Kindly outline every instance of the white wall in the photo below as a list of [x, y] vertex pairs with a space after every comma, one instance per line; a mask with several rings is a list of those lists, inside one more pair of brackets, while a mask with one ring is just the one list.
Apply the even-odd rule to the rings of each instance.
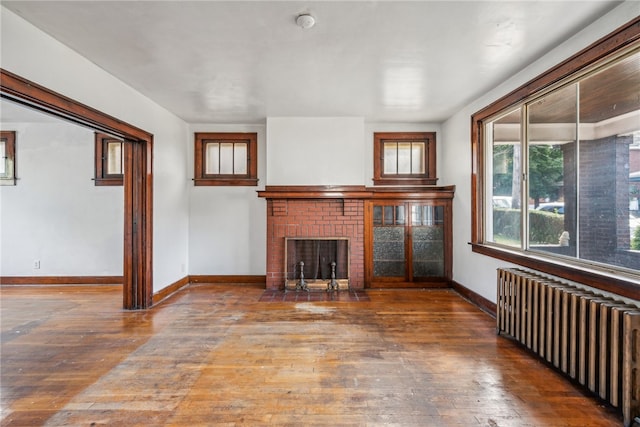
[[268, 117], [267, 122], [267, 185], [364, 185], [363, 180], [366, 160], [363, 156], [364, 150], [364, 120], [360, 117]]
[[[92, 180], [94, 173], [94, 131], [63, 121], [43, 123], [1, 123], [2, 130], [16, 131], [17, 186], [0, 186], [1, 231], [0, 238], [0, 276], [81, 276], [85, 275], [122, 276], [123, 266], [123, 187], [95, 186]], [[40, 261], [40, 268], [33, 268], [36, 260]]]
[[266, 200], [257, 197], [257, 191], [264, 188], [266, 173], [265, 167], [266, 159], [266, 125], [225, 125], [195, 124], [190, 126], [189, 141], [189, 175], [193, 179], [193, 168], [194, 132], [257, 132], [258, 158], [258, 176], [259, 182], [257, 187], [197, 186], [190, 184], [189, 269], [190, 275], [264, 275], [266, 271]]
[[[161, 289], [185, 276], [188, 270], [188, 192], [187, 151], [188, 129], [186, 123], [54, 39], [50, 37], [5, 8], [0, 8], [1, 54], [0, 67], [138, 127], [154, 135], [154, 206], [153, 263], [154, 291]], [[87, 207], [92, 202], [85, 199]], [[23, 243], [28, 246], [34, 243]]]
[[505, 262], [474, 253], [468, 243], [471, 239], [471, 148], [470, 143], [471, 127], [471, 115], [535, 77], [571, 56], [629, 21], [640, 12], [639, 3], [635, 1], [627, 1], [569, 40], [562, 44], [498, 87], [463, 108], [442, 125], [442, 134], [443, 163], [438, 167], [444, 182], [452, 183], [457, 186], [454, 201], [454, 233], [453, 240], [454, 244], [453, 277], [455, 281], [492, 301], [496, 302], [496, 268], [511, 265]]

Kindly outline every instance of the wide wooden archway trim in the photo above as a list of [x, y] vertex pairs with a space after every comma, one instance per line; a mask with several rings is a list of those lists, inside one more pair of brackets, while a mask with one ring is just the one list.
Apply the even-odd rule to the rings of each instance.
[[152, 186], [153, 182], [152, 165], [153, 135], [145, 131], [7, 71], [0, 68], [0, 97], [7, 99], [99, 131], [123, 138], [125, 142], [124, 147], [124, 250], [123, 277], [123, 308], [128, 309], [144, 309], [150, 307], [152, 303], [153, 280], [152, 271], [152, 237], [153, 199]]

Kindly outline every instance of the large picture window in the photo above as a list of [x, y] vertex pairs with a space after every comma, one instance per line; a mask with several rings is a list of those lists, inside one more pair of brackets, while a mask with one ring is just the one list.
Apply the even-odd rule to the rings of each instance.
[[640, 276], [640, 42], [630, 43], [629, 39], [638, 38], [638, 29], [631, 26], [618, 30], [632, 38], [618, 37], [623, 43], [605, 56], [595, 57], [601, 53], [595, 46], [576, 55], [577, 68], [560, 76], [558, 69], [567, 69], [571, 59], [474, 115], [473, 124], [475, 175], [474, 250], [510, 261], [585, 282], [584, 271], [595, 272], [585, 281], [598, 286], [601, 280], [596, 277], [621, 277], [617, 286], [624, 291], [629, 283], [637, 283]]

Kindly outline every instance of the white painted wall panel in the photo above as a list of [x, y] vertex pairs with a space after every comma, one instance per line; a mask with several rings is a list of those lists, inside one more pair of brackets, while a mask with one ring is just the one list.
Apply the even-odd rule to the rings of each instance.
[[[190, 126], [189, 158], [193, 160], [194, 140], [194, 132], [257, 132], [258, 156], [258, 173], [259, 183], [258, 187], [198, 186], [190, 185], [189, 268], [190, 275], [264, 275], [266, 270], [266, 199], [258, 198], [257, 191], [264, 188], [265, 175], [266, 138], [264, 125], [225, 125], [195, 124]], [[193, 178], [193, 161], [189, 166], [190, 177]]]
[[266, 185], [365, 185], [364, 178], [365, 164], [371, 160], [364, 158], [364, 120], [360, 117], [325, 117], [319, 118], [297, 117], [269, 117], [267, 121], [267, 174]]
[[[57, 123], [1, 123], [2, 130], [16, 131], [17, 186], [0, 186], [1, 231], [0, 238], [0, 276], [39, 276], [84, 275], [121, 276], [123, 261], [123, 187], [96, 187], [92, 180], [94, 172], [93, 168], [94, 134], [91, 130], [61, 121]], [[36, 260], [40, 263], [40, 268], [33, 268]]]

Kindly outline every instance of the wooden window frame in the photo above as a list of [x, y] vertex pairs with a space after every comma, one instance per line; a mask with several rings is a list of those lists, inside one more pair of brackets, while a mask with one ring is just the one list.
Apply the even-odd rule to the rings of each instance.
[[95, 132], [95, 175], [94, 182], [96, 186], [122, 186], [123, 184], [124, 177], [123, 173], [117, 174], [108, 174], [108, 143], [112, 141], [118, 141], [123, 145], [122, 150], [124, 154], [124, 141], [115, 137], [101, 133]]
[[[10, 160], [11, 166], [11, 170], [7, 173], [0, 175], [0, 185], [12, 186], [16, 185], [16, 139], [16, 131], [0, 131], [0, 139], [5, 140], [5, 158]], [[2, 161], [6, 161], [3, 158]]]
[[499, 99], [472, 115], [471, 124], [472, 169], [471, 178], [472, 211], [471, 240], [472, 251], [491, 257], [530, 268], [634, 299], [640, 300], [640, 282], [628, 276], [610, 271], [599, 270], [577, 265], [564, 261], [513, 248], [498, 247], [484, 241], [483, 215], [485, 203], [492, 203], [484, 196], [485, 180], [485, 155], [486, 157], [483, 135], [484, 122], [500, 112], [523, 102], [538, 93], [542, 93], [560, 81], [582, 72], [604, 59], [611, 57], [640, 40], [640, 16], [630, 21], [554, 67]]
[[[195, 136], [194, 161], [194, 186], [258, 186], [257, 169], [257, 133], [236, 133], [214, 132], [197, 132]], [[210, 140], [219, 141], [247, 142], [247, 173], [242, 175], [216, 174], [206, 174], [206, 155], [205, 155], [206, 143]]]
[[[374, 132], [374, 172], [373, 185], [434, 185], [437, 183], [436, 172], [436, 132]], [[397, 142], [425, 142], [425, 157], [424, 162], [425, 173], [421, 174], [384, 174], [384, 142], [390, 140]]]

